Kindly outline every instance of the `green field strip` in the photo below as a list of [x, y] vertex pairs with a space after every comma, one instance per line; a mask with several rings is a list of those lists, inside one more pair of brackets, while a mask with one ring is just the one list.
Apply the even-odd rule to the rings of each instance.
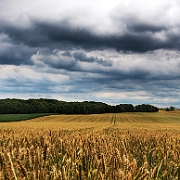
[[46, 116], [52, 115], [49, 113], [36, 113], [34, 114], [0, 114], [0, 122], [14, 122], [27, 120], [36, 118]]

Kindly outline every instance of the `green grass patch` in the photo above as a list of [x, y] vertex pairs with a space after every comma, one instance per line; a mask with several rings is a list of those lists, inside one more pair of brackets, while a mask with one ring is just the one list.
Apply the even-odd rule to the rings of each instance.
[[53, 115], [50, 113], [35, 113], [33, 114], [0, 114], [0, 122], [14, 122], [27, 120], [36, 118], [44, 116]]

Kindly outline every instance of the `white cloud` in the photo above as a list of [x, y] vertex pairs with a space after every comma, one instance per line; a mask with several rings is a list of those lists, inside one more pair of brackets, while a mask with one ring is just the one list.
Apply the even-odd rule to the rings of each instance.
[[72, 26], [81, 28], [92, 29], [94, 33], [120, 33], [126, 31], [126, 24], [132, 24], [136, 22], [141, 23], [147, 23], [162, 26], [162, 25], [171, 26], [175, 26], [180, 23], [178, 18], [180, 14], [180, 6], [177, 0], [173, 0], [171, 1], [167, 0], [159, 1], [152, 0], [152, 1], [133, 0], [123, 1], [119, 1], [115, 0], [107, 1], [100, 0], [96, 1], [95, 0], [91, 1], [77, 0], [78, 1], [70, 0], [65, 1], [59, 0], [54, 0], [50, 1], [46, 0], [35, 1], [21, 0], [16, 0], [14, 3], [9, 0], [0, 2], [1, 7], [0, 18], [1, 22], [8, 22], [16, 26], [22, 27], [26, 28], [31, 25], [31, 20], [40, 20], [41, 22], [46, 21], [53, 22], [58, 24], [65, 20], [69, 22]]

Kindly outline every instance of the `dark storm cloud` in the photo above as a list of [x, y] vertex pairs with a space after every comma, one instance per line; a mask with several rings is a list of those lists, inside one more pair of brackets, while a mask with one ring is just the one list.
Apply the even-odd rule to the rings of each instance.
[[79, 71], [77, 72], [92, 71], [90, 70], [88, 70], [88, 66], [92, 64], [96, 66], [92, 72], [98, 72], [101, 68], [102, 67], [107, 67], [111, 68], [113, 65], [112, 61], [108, 60], [104, 60], [104, 59], [93, 56], [87, 56], [84, 52], [78, 51], [73, 52], [67, 51], [53, 51], [45, 49], [35, 55], [35, 59], [33, 58], [32, 57], [31, 62], [35, 65], [37, 65], [37, 62], [41, 64], [43, 63], [45, 67], [46, 65], [52, 68], [57, 69], [63, 69], [67, 71]]
[[108, 66], [106, 67], [111, 66], [112, 66], [112, 62], [101, 59], [96, 57], [92, 57], [91, 55], [91, 57], [87, 57], [85, 53], [80, 52], [76, 52], [72, 54], [75, 59], [81, 61], [81, 62], [94, 63], [94, 62], [98, 64], [104, 66]]
[[14, 92], [18, 93], [16, 92], [22, 93], [24, 91], [31, 93], [33, 93], [37, 92], [37, 88], [39, 93], [47, 92], [51, 91], [52, 87], [55, 86], [56, 86], [56, 84], [48, 81], [49, 80], [43, 81], [44, 80], [38, 81], [27, 79], [23, 79], [23, 82], [22, 79], [19, 80], [15, 78], [12, 78], [7, 80], [4, 83], [5, 87], [9, 87], [3, 91], [8, 92]]
[[11, 38], [12, 42], [17, 44], [22, 43], [28, 46], [33, 47], [47, 47], [51, 49], [58, 48], [65, 49], [82, 48], [88, 50], [114, 48], [119, 51], [123, 51], [127, 52], [129, 51], [142, 53], [147, 51], [151, 51], [159, 49], [180, 49], [180, 43], [178, 40], [179, 38], [176, 34], [170, 33], [167, 34], [166, 40], [162, 40], [155, 37], [154, 35], [156, 32], [167, 31], [166, 27], [160, 26], [155, 26], [147, 23], [143, 24], [136, 23], [131, 25], [127, 25], [127, 30], [122, 34], [101, 35], [94, 32], [90, 29], [85, 28], [81, 27], [74, 27], [67, 22], [63, 21], [59, 23], [55, 24], [36, 21], [32, 21], [32, 26], [28, 28], [20, 28], [9, 25], [4, 24], [2, 28], [1, 27], [1, 32], [7, 34]]
[[141, 33], [145, 32], [149, 32], [153, 33], [160, 32], [168, 30], [165, 26], [151, 25], [152, 24], [143, 23], [145, 24], [141, 23], [138, 23], [138, 22], [134, 24], [133, 23], [128, 25], [127, 29], [128, 28], [131, 32]]
[[36, 52], [36, 50], [28, 48], [29, 47], [19, 46], [11, 46], [13, 47], [6, 48], [4, 51], [0, 50], [0, 64], [7, 65], [32, 65], [32, 63], [30, 59], [32, 55], [32, 54]]
[[[135, 67], [129, 70], [125, 69], [117, 69], [121, 67], [113, 67], [113, 62], [109, 61], [106, 61], [100, 58], [90, 56], [90, 57], [86, 56], [86, 54], [82, 52], [72, 52], [66, 51], [61, 54], [63, 56], [58, 56], [57, 59], [46, 57], [46, 55], [43, 56], [42, 61], [44, 60], [44, 63], [51, 67], [51, 68], [58, 69], [63, 69], [70, 72], [85, 73], [92, 73], [96, 75], [91, 79], [91, 81], [89, 77], [84, 77], [79, 79], [79, 81], [83, 82], [93, 81], [97, 83], [98, 84], [103, 84], [103, 83], [109, 86], [110, 88], [113, 83], [115, 84], [124, 80], [127, 79], [136, 80], [134, 79], [145, 80], [152, 79], [151, 74], [151, 72], [145, 69], [139, 67]], [[81, 66], [81, 62], [86, 62], [85, 66]], [[91, 63], [93, 63], [93, 67], [90, 67]], [[47, 58], [47, 60], [44, 59]], [[48, 60], [51, 59], [51, 61]]]

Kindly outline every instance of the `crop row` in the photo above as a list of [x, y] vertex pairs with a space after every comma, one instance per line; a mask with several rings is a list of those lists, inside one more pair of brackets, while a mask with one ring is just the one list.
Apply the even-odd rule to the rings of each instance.
[[33, 131], [10, 129], [0, 129], [0, 179], [5, 180], [15, 179], [46, 180], [56, 179], [61, 180], [83, 180], [87, 179], [92, 180], [118, 180], [122, 179], [126, 180], [139, 179], [180, 179], [180, 144], [178, 132], [174, 131], [164, 132], [141, 132], [129, 131], [109, 130], [98, 132], [93, 132], [81, 130], [77, 131], [59, 130], [49, 130]]

